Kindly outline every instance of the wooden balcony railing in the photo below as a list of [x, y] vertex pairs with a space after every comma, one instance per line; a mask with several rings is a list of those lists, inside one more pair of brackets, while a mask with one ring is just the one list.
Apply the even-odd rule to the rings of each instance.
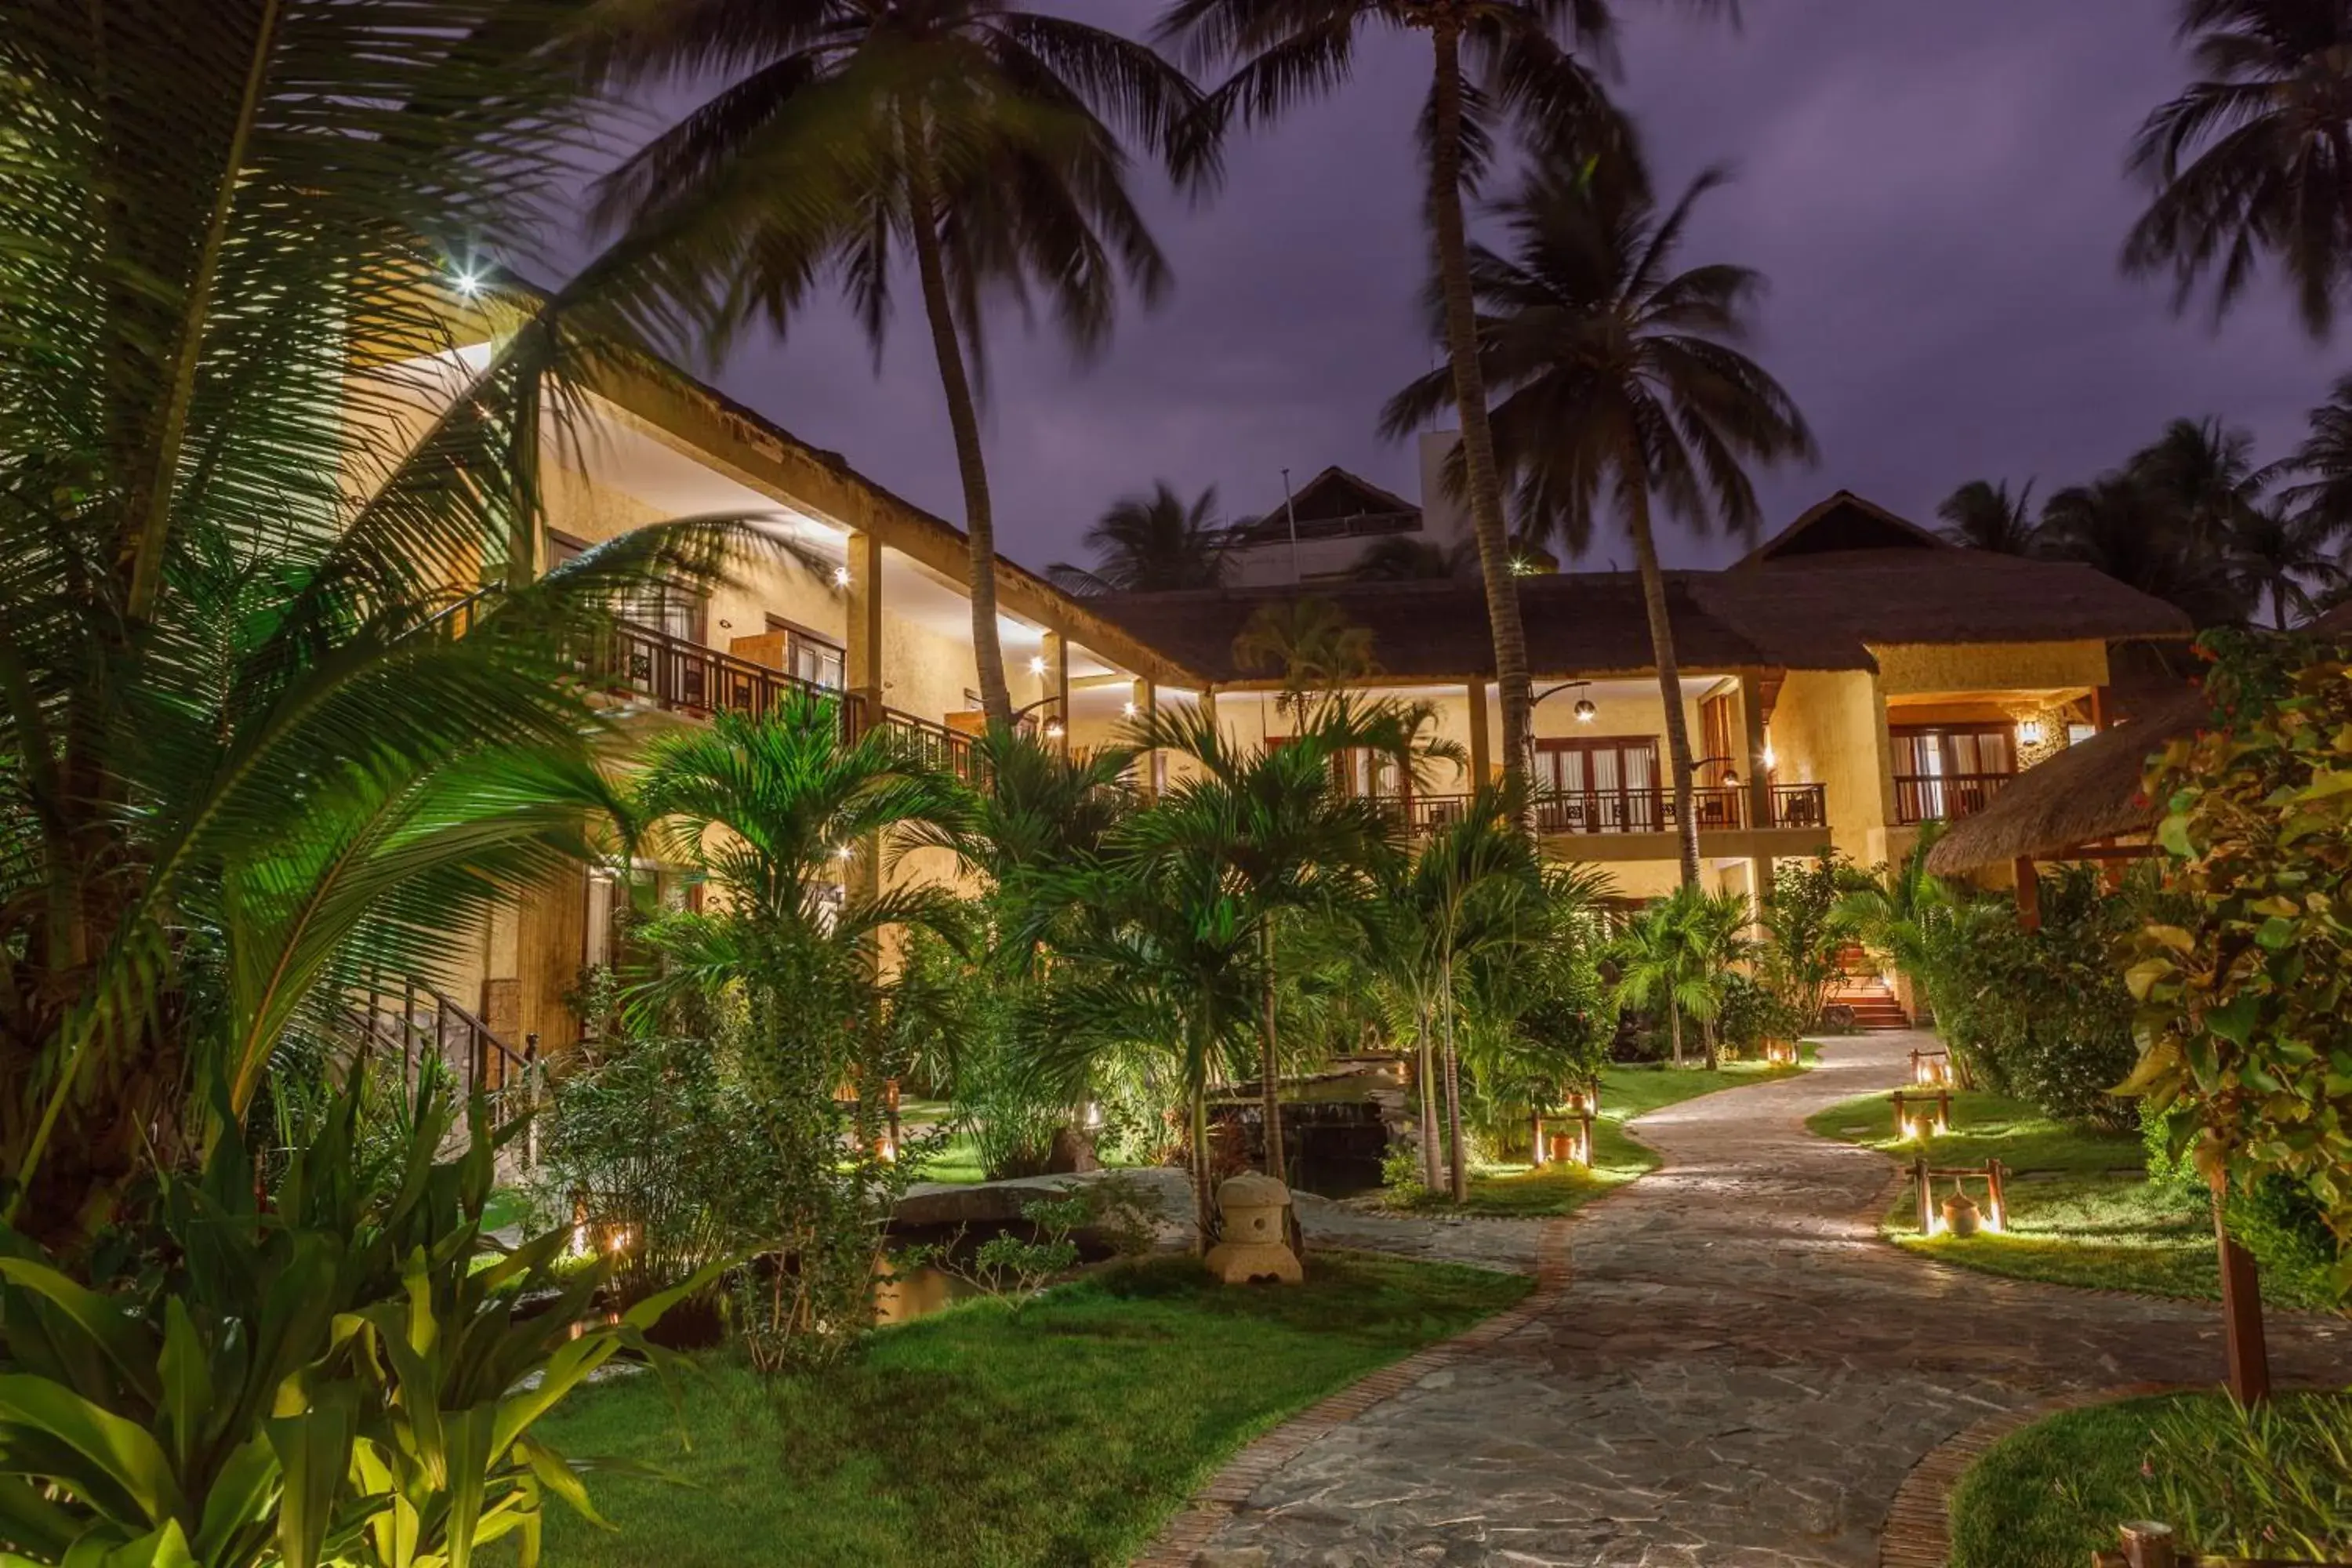
[[[623, 622], [613, 634], [608, 647], [596, 651], [587, 661], [589, 677], [666, 710], [704, 714], [721, 710], [759, 717], [772, 710], [787, 693], [796, 690], [839, 700], [845, 695], [782, 671], [646, 626]], [[844, 699], [845, 715], [851, 705]]]
[[1897, 824], [1914, 825], [1931, 820], [1953, 820], [1980, 812], [2013, 776], [2010, 773], [1895, 774]]
[[[1538, 832], [1548, 835], [1661, 833], [1675, 830], [1675, 799], [1670, 788], [1620, 791], [1551, 792], [1537, 796], [1532, 812]], [[1750, 795], [1745, 786], [1695, 789], [1692, 806], [1700, 832], [1741, 831], [1751, 826]], [[1771, 785], [1771, 827], [1817, 827], [1826, 826], [1825, 790], [1822, 784]], [[1466, 795], [1419, 795], [1393, 803], [1414, 837], [1424, 837], [1460, 819], [1469, 803]]]

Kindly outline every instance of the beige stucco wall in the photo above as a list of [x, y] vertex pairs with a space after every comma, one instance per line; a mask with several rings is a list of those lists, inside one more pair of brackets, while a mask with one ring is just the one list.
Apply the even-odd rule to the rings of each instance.
[[1783, 682], [1769, 727], [1776, 756], [1775, 781], [1780, 784], [1822, 784], [1833, 845], [1866, 865], [1884, 858], [1892, 810], [1891, 789], [1892, 764], [1886, 732], [1885, 700], [1875, 678], [1867, 671], [1791, 671]]
[[1888, 697], [1934, 693], [2045, 689], [2106, 685], [2109, 679], [2105, 643], [2102, 639], [2029, 644], [1887, 645], [1870, 648], [1880, 667], [1879, 689]]

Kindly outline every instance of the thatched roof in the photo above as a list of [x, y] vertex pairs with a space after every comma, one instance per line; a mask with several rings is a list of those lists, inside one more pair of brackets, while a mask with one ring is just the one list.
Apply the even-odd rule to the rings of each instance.
[[1755, 548], [1738, 564], [1764, 564], [1821, 553], [1863, 550], [1915, 549], [1951, 550], [1956, 547], [1906, 520], [1843, 488], [1803, 513], [1778, 533]]
[[2159, 809], [2141, 791], [2147, 760], [2166, 743], [2209, 722], [2210, 704], [2203, 692], [2189, 689], [2147, 707], [2137, 720], [2100, 733], [2019, 774], [1983, 810], [1956, 822], [1928, 855], [1928, 869], [1947, 877], [2024, 857], [2045, 858], [2092, 841], [2149, 831], [2158, 820]]
[[[1668, 608], [1680, 662], [1691, 670], [1749, 667], [1865, 670], [1876, 668], [1870, 647], [2187, 637], [2189, 624], [2177, 609], [2082, 565], [1937, 548], [1861, 549], [1807, 554], [1721, 571], [1666, 573]], [[1264, 602], [1303, 596], [1328, 598], [1373, 633], [1373, 657], [1391, 679], [1435, 680], [1492, 676], [1493, 656], [1481, 585], [1474, 580], [1382, 584], [1334, 583], [1103, 596], [1088, 604], [1139, 638], [1219, 684], [1249, 679], [1230, 658], [1233, 639]], [[1637, 674], [1653, 668], [1640, 580], [1631, 573], [1576, 573], [1528, 576], [1517, 583], [1533, 669], [1540, 676]]]

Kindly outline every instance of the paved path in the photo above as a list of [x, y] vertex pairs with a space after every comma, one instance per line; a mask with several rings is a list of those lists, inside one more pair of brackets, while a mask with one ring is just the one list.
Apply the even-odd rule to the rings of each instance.
[[[1537, 1319], [1315, 1441], [1258, 1487], [1199, 1560], [1223, 1565], [1609, 1565], [1612, 1568], [1786, 1568], [1799, 1564], [1874, 1565], [1887, 1507], [1908, 1469], [1937, 1443], [1983, 1416], [2073, 1389], [2218, 1379], [2222, 1372], [2216, 1308], [2115, 1297], [1953, 1270], [1900, 1253], [1874, 1238], [1890, 1169], [1882, 1154], [1808, 1137], [1802, 1118], [1836, 1100], [1897, 1084], [1916, 1035], [1885, 1035], [1830, 1043], [1816, 1072], [1680, 1103], [1637, 1123], [1668, 1165], [1588, 1211], [1573, 1224], [1570, 1289]], [[2273, 1323], [2273, 1363], [2282, 1379], [2352, 1379], [2352, 1332], [2300, 1319]]]

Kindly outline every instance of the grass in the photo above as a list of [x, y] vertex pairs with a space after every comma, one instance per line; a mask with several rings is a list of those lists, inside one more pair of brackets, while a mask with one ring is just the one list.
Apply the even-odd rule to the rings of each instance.
[[[1886, 1235], [1911, 1250], [1986, 1272], [2063, 1285], [2194, 1299], [2219, 1297], [2218, 1268], [2210, 1219], [2147, 1182], [2141, 1142], [2137, 1135], [2081, 1128], [2052, 1121], [2024, 1103], [1978, 1091], [1954, 1091], [1952, 1133], [1933, 1139], [1929, 1159], [1937, 1166], [1976, 1165], [1998, 1157], [2007, 1170], [2007, 1234], [1923, 1238], [1917, 1231], [1916, 1200], [1906, 1188], [1884, 1224]], [[1875, 1147], [1906, 1166], [1918, 1152], [1916, 1142], [1894, 1139], [1888, 1097], [1875, 1094], [1841, 1102], [1808, 1119], [1809, 1129], [1818, 1136]]]
[[[2295, 1510], [2301, 1523], [2322, 1522], [2339, 1534], [2344, 1531], [2342, 1456], [2328, 1458], [2323, 1434], [2342, 1427], [2345, 1395], [2283, 1395], [2273, 1407], [2287, 1430], [2322, 1436], [2321, 1446], [2290, 1458], [2296, 1443], [2274, 1443], [2260, 1457], [2237, 1438], [2242, 1429], [2223, 1394], [2185, 1394], [2126, 1401], [2054, 1415], [1999, 1441], [1965, 1473], [1950, 1499], [1951, 1568], [2080, 1568], [2095, 1550], [2115, 1550], [2118, 1523], [2168, 1515], [2162, 1483], [2168, 1480], [2203, 1500], [2209, 1528], [2221, 1529], [2227, 1500], [2276, 1495], [2281, 1478], [2293, 1477], [2290, 1493], [2311, 1500], [2311, 1507]], [[2197, 1434], [2188, 1458], [2169, 1460], [2151, 1437], [2159, 1421]], [[2227, 1550], [2230, 1542], [2189, 1542], [2184, 1546]], [[2263, 1547], [2265, 1555], [2300, 1556], [2300, 1550]], [[2253, 1510], [2266, 1522], [2277, 1520], [2273, 1510]]]
[[1601, 1112], [1595, 1122], [1592, 1168], [1552, 1164], [1536, 1170], [1523, 1164], [1488, 1164], [1471, 1173], [1468, 1202], [1457, 1207], [1442, 1193], [1421, 1193], [1409, 1206], [1418, 1212], [1444, 1212], [1510, 1217], [1556, 1216], [1567, 1214], [1659, 1166], [1660, 1156], [1623, 1131], [1624, 1123], [1652, 1110], [1712, 1092], [1790, 1077], [1802, 1068], [1737, 1062], [1716, 1070], [1613, 1065], [1601, 1071]]
[[1522, 1277], [1350, 1255], [1318, 1255], [1304, 1288], [1228, 1289], [1210, 1283], [1192, 1258], [1163, 1258], [1118, 1268], [1054, 1290], [1016, 1315], [1001, 1300], [980, 1300], [877, 1335], [856, 1361], [766, 1386], [730, 1357], [705, 1356], [681, 1388], [692, 1448], [682, 1450], [669, 1396], [648, 1376], [592, 1388], [547, 1422], [545, 1435], [568, 1455], [619, 1458], [667, 1467], [691, 1484], [684, 1488], [622, 1476], [590, 1477], [593, 1498], [620, 1532], [599, 1531], [551, 1508], [546, 1560], [573, 1568], [676, 1568], [686, 1563], [1069, 1565], [1125, 1563], [1192, 1490], [1247, 1440], [1358, 1377], [1511, 1305], [1531, 1287]]

